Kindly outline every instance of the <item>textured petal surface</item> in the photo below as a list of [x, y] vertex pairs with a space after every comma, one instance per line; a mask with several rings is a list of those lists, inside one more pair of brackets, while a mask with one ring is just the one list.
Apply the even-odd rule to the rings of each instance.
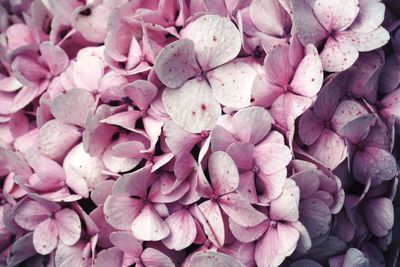
[[191, 245], [195, 239], [197, 234], [195, 222], [193, 218], [187, 210], [183, 209], [167, 217], [165, 221], [169, 226], [171, 231], [169, 236], [163, 240], [163, 244], [170, 249], [181, 250]]
[[156, 241], [161, 240], [167, 237], [170, 233], [170, 229], [167, 223], [161, 218], [157, 212], [153, 207], [154, 206], [148, 204], [148, 205], [144, 206], [142, 210], [134, 220], [131, 229], [133, 234], [137, 239], [145, 241]]
[[241, 40], [239, 31], [229, 19], [216, 15], [204, 15], [188, 25], [181, 34], [183, 38], [189, 39], [193, 41], [197, 60], [203, 70], [208, 70], [226, 63], [236, 57], [240, 50], [241, 44]]
[[209, 159], [208, 168], [210, 175], [212, 186], [216, 195], [222, 195], [227, 193], [232, 192], [238, 187], [239, 183], [239, 174], [236, 166], [233, 160], [227, 153], [220, 151], [211, 154]]
[[210, 130], [216, 125], [218, 117], [221, 115], [221, 108], [217, 101], [214, 98], [211, 89], [205, 81], [199, 81], [195, 79], [187, 81], [180, 89], [171, 89], [167, 88], [164, 92], [162, 97], [166, 112], [170, 115], [174, 122], [188, 132], [197, 133], [206, 130]]
[[190, 259], [190, 263], [189, 261], [190, 266], [197, 267], [210, 266], [231, 267], [244, 267], [244, 265], [228, 255], [217, 252], [209, 251], [211, 252], [201, 252], [195, 253]]
[[189, 79], [195, 76], [200, 73], [200, 69], [196, 61], [193, 41], [186, 39], [182, 39], [172, 43], [161, 50], [156, 60], [154, 68], [157, 75], [161, 82], [165, 85], [170, 88], [177, 88], [181, 86]]
[[62, 242], [66, 245], [71, 246], [75, 244], [79, 239], [81, 234], [81, 224], [80, 219], [77, 213], [71, 209], [66, 208], [60, 211], [55, 214], [55, 220], [56, 218], [59, 233], [59, 237]]
[[211, 71], [206, 74], [208, 80], [212, 89], [213, 94], [219, 103], [225, 106], [235, 108], [242, 108], [250, 105], [251, 101], [251, 94], [253, 83], [257, 73], [250, 65], [240, 62], [230, 62]]
[[56, 221], [49, 218], [45, 220], [36, 227], [33, 233], [33, 245], [35, 249], [39, 254], [46, 255], [50, 253], [56, 248], [58, 241], [58, 230]]
[[69, 124], [73, 124], [79, 126], [83, 126], [85, 121], [86, 115], [88, 111], [93, 106], [94, 102], [94, 98], [90, 93], [85, 90], [79, 89], [72, 89], [65, 94], [61, 94], [54, 99], [51, 106], [51, 111], [55, 118], [61, 121]]

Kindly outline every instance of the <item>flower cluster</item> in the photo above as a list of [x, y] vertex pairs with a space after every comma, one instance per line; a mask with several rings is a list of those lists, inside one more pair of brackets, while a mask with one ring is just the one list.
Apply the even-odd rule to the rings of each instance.
[[396, 265], [400, 249], [398, 175], [398, 134], [400, 118], [400, 6], [397, 0], [279, 0], [0, 0], [0, 266], [115, 267], [135, 266], [232, 267], [391, 267]]

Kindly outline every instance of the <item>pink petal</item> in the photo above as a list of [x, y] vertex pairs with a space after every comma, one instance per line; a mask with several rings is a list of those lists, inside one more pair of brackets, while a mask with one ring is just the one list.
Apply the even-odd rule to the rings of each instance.
[[238, 187], [239, 183], [239, 174], [236, 166], [234, 162], [230, 156], [227, 153], [220, 151], [211, 154], [208, 164], [208, 168], [210, 175], [211, 183], [213, 188], [216, 195], [222, 195], [234, 191]]
[[48, 78], [49, 74], [47, 69], [37, 63], [34, 59], [30, 57], [25, 55], [21, 55], [16, 57], [13, 61], [11, 67], [16, 78], [23, 84], [27, 86], [33, 86], [37, 84], [39, 80]]
[[[292, 154], [289, 148], [283, 144], [271, 143], [264, 143], [256, 146], [254, 154], [255, 163], [261, 170], [264, 174], [269, 175], [275, 173], [288, 165], [292, 158]], [[276, 151], [281, 151], [278, 155]]]
[[310, 155], [317, 159], [327, 167], [332, 170], [336, 168], [343, 160], [346, 156], [346, 147], [343, 139], [338, 135], [334, 132], [328, 129], [324, 129], [319, 137], [314, 144], [309, 147], [308, 152]]
[[73, 246], [69, 246], [65, 245], [61, 242], [58, 243], [57, 248], [55, 254], [55, 264], [60, 267], [77, 266], [83, 266], [88, 263], [85, 261], [89, 260], [83, 255], [85, 247], [85, 242], [81, 241], [79, 242]]
[[69, 63], [69, 60], [67, 54], [58, 46], [51, 44], [52, 43], [47, 41], [40, 44], [40, 48], [41, 56], [44, 60], [46, 62], [51, 74], [54, 76], [58, 75], [66, 69]]
[[72, 89], [66, 93], [58, 96], [52, 101], [51, 108], [51, 112], [55, 118], [65, 123], [72, 124], [83, 127], [85, 121], [86, 115], [91, 108], [94, 104], [94, 98], [88, 91], [81, 89]]
[[350, 46], [355, 47], [358, 51], [362, 52], [371, 51], [375, 49], [379, 48], [385, 45], [390, 39], [390, 34], [382, 27], [380, 27], [375, 30], [371, 32], [363, 33], [359, 32], [351, 31], [340, 32], [335, 35], [337, 42]]
[[323, 70], [331, 72], [338, 72], [343, 71], [351, 67], [357, 59], [359, 55], [358, 50], [354, 46], [343, 43], [338, 42], [332, 38], [328, 38], [327, 42], [325, 44], [324, 48], [320, 54], [321, 59], [323, 66]]
[[147, 241], [158, 241], [163, 239], [167, 237], [170, 233], [170, 229], [168, 225], [158, 214], [151, 204], [146, 204], [142, 209], [138, 215], [134, 220], [131, 227], [132, 232], [135, 237], [140, 240]]
[[204, 80], [200, 81], [193, 79], [188, 81], [179, 89], [166, 89], [163, 94], [162, 97], [166, 112], [167, 112], [174, 122], [188, 132], [198, 133], [204, 130], [210, 130], [215, 126], [218, 118], [221, 114], [221, 108], [217, 101], [215, 100], [210, 87]]
[[219, 247], [223, 246], [225, 239], [225, 233], [224, 224], [221, 212], [219, 206], [214, 202], [208, 200], [208, 201], [201, 203], [198, 207], [201, 215], [199, 219], [203, 226], [204, 230], [208, 237], [215, 245]]
[[[268, 1], [257, 0], [251, 2], [250, 7], [250, 16], [252, 21], [259, 30], [268, 35], [275, 36], [282, 36], [286, 34], [285, 30], [291, 26], [291, 20], [289, 15], [282, 6], [278, 0]], [[264, 19], [268, 16], [268, 20]]]
[[209, 71], [206, 75], [212, 89], [213, 94], [219, 103], [225, 106], [235, 108], [241, 108], [251, 105], [251, 95], [253, 83], [257, 73], [250, 65], [242, 62], [231, 62]]
[[195, 239], [197, 234], [196, 227], [194, 220], [191, 214], [185, 209], [181, 209], [167, 217], [165, 221], [169, 226], [170, 230], [170, 235], [162, 241], [165, 246], [170, 249], [176, 250], [178, 251], [186, 248], [192, 244]]
[[123, 258], [123, 252], [118, 249], [114, 247], [110, 247], [112, 248], [101, 250], [96, 257], [94, 263], [93, 267], [101, 267], [118, 266], [122, 266]]
[[103, 4], [99, 4], [95, 5], [94, 4], [86, 6], [75, 9], [72, 20], [74, 26], [82, 35], [85, 39], [91, 42], [98, 43], [103, 42], [106, 36], [107, 28], [107, 19], [109, 15], [111, 10]]
[[103, 123], [107, 123], [107, 124], [119, 126], [128, 130], [132, 131], [136, 131], [136, 126], [135, 126], [138, 119], [140, 119], [143, 115], [140, 111], [136, 110], [128, 110], [130, 111], [126, 111], [114, 114], [100, 121]]
[[[271, 266], [271, 265], [278, 253], [279, 245], [279, 241], [277, 229], [275, 228], [270, 227], [266, 232], [266, 234], [261, 238], [257, 241], [255, 251], [255, 260], [257, 264], [257, 266]], [[274, 266], [278, 266], [279, 264], [278, 265], [274, 265]]]
[[147, 189], [150, 183], [150, 178], [151, 166], [146, 166], [134, 172], [125, 174], [115, 182], [114, 186], [112, 191], [113, 195], [124, 196], [137, 196], [144, 199], [147, 195]]
[[252, 242], [258, 239], [265, 233], [269, 226], [269, 221], [267, 220], [264, 221], [258, 225], [257, 225], [253, 227], [245, 227], [238, 224], [231, 219], [229, 219], [229, 227], [236, 239], [237, 239], [242, 242], [247, 243]]
[[221, 126], [217, 125], [218, 126], [214, 127], [210, 134], [211, 138], [211, 149], [213, 152], [218, 151], [225, 151], [229, 145], [233, 144], [234, 143], [238, 141], [233, 137], [231, 133]]
[[306, 54], [298, 66], [292, 81], [290, 84], [294, 93], [297, 93], [303, 96], [311, 97], [316, 95], [322, 87], [323, 77], [322, 63], [317, 50], [313, 45], [308, 45], [306, 48]]
[[142, 252], [142, 245], [140, 241], [133, 237], [131, 233], [123, 232], [114, 232], [110, 234], [110, 241], [111, 241], [113, 245], [125, 253], [129, 254], [130, 257], [139, 258]]
[[[282, 86], [288, 85], [291, 78], [294, 72], [293, 68], [290, 63], [289, 56], [289, 45], [283, 44], [275, 47], [268, 53], [265, 59], [264, 63], [264, 67], [268, 81], [275, 85]], [[276, 1], [270, 1], [272, 5], [277, 5]], [[256, 2], [262, 2], [261, 0]]]
[[358, 0], [353, 0], [349, 1], [343, 0], [332, 2], [328, 0], [317, 0], [314, 4], [313, 10], [316, 17], [328, 32], [330, 32], [333, 30], [339, 31], [349, 26], [353, 22], [357, 15], [359, 10]]
[[218, 202], [223, 211], [234, 221], [238, 224], [242, 226], [249, 227], [254, 227], [262, 222], [268, 218], [265, 215], [254, 208], [247, 200], [236, 193], [229, 193], [219, 198]]
[[151, 248], [146, 248], [143, 252], [141, 256], [141, 259], [144, 265], [144, 266], [165, 267], [171, 267], [175, 266], [175, 265], [169, 257], [163, 253], [155, 249]]
[[310, 145], [314, 143], [318, 138], [321, 134], [324, 128], [324, 123], [321, 119], [317, 117], [313, 111], [309, 110], [308, 110], [304, 112], [304, 113], [300, 118], [298, 129], [299, 129], [299, 136], [302, 142], [306, 145]]
[[104, 212], [105, 218], [109, 224], [113, 226], [117, 229], [123, 230], [127, 230], [131, 229], [132, 221], [137, 217], [139, 213], [142, 209], [144, 205], [141, 199], [140, 200], [124, 196], [116, 196], [110, 195], [106, 200], [104, 204]]
[[66, 179], [66, 175], [63, 168], [56, 162], [48, 158], [41, 155], [37, 152], [26, 153], [26, 158], [29, 164], [34, 170], [37, 175], [41, 180], [45, 180], [47, 183], [55, 185], [60, 184]]
[[202, 68], [203, 71], [209, 70], [226, 63], [236, 57], [240, 50], [241, 44], [241, 40], [239, 31], [231, 21], [227, 18], [216, 15], [204, 15], [187, 25], [181, 33], [182, 38], [191, 39], [194, 43], [194, 47], [197, 60]]
[[352, 29], [359, 32], [369, 32], [374, 29], [377, 29], [382, 23], [384, 19], [385, 11], [385, 5], [379, 1], [359, 1], [360, 10], [354, 22], [352, 23], [351, 28]]
[[299, 0], [297, 1], [291, 1], [292, 7], [292, 19], [298, 33], [300, 41], [304, 45], [310, 44], [319, 45], [328, 35], [328, 33], [322, 25], [318, 21], [314, 14], [312, 4], [316, 2], [312, 2], [309, 4], [307, 0]]
[[[248, 108], [242, 109], [236, 113], [232, 118], [232, 122], [235, 132], [241, 141], [256, 144], [262, 140], [267, 134], [271, 130], [272, 118], [267, 110], [263, 108], [259, 107], [250, 107]], [[247, 127], [243, 127], [244, 124]]]
[[263, 188], [263, 195], [265, 195], [269, 201], [277, 198], [282, 192], [283, 188], [284, 188], [287, 174], [287, 172], [286, 168], [282, 168], [282, 169], [272, 174], [268, 175], [265, 174], [261, 171], [258, 172], [257, 175], [259, 179], [258, 181]]
[[244, 265], [228, 255], [217, 252], [210, 251], [208, 252], [198, 252], [192, 255], [189, 262], [189, 266], [194, 267], [214, 266], [223, 267], [244, 267]]
[[72, 147], [77, 143], [81, 136], [80, 132], [76, 126], [66, 124], [58, 120], [50, 120], [43, 125], [40, 129], [38, 137], [38, 144], [39, 150], [43, 155], [56, 160], [63, 158]]
[[270, 207], [270, 218], [276, 221], [283, 220], [293, 222], [297, 221], [299, 217], [299, 212], [298, 208], [299, 204], [299, 198], [300, 192], [294, 181], [288, 179], [286, 182], [285, 187], [281, 195], [276, 199], [271, 202]]
[[72, 179], [78, 175], [83, 178], [86, 182], [88, 189], [92, 190], [97, 184], [105, 180], [108, 177], [102, 172], [105, 168], [101, 158], [97, 156], [92, 157], [84, 151], [83, 145], [84, 144], [80, 143], [71, 150], [65, 158], [64, 161], [63, 166], [67, 177], [67, 181]]
[[17, 224], [25, 229], [33, 231], [39, 224], [50, 216], [50, 211], [44, 206], [35, 201], [31, 200], [28, 200], [20, 206], [18, 207], [17, 211], [18, 211], [15, 216], [15, 220]]
[[199, 140], [198, 135], [190, 133], [186, 131], [172, 121], [169, 121], [164, 125], [163, 132], [165, 136], [165, 141], [169, 149], [176, 155], [178, 155], [184, 152], [189, 152]]
[[239, 143], [234, 143], [229, 146], [226, 150], [226, 151], [229, 155], [234, 161], [237, 167], [241, 170], [250, 170], [253, 168], [254, 164], [253, 160], [254, 146], [250, 144], [243, 142], [237, 142]]
[[156, 96], [158, 91], [157, 87], [155, 85], [148, 81], [142, 80], [138, 80], [125, 86], [123, 88], [125, 94], [132, 99], [134, 104], [139, 107], [140, 110], [145, 111], [150, 105], [150, 104]]
[[85, 89], [89, 91], [96, 91], [100, 89], [100, 85], [101, 79], [104, 74], [104, 67], [103, 63], [99, 57], [95, 56], [88, 55], [84, 55], [79, 57], [76, 63], [73, 67], [72, 77], [74, 82], [77, 87]]
[[106, 180], [96, 185], [90, 196], [93, 202], [98, 206], [99, 206], [103, 205], [107, 197], [111, 194], [113, 185], [116, 182], [113, 180]]
[[111, 143], [106, 149], [103, 154], [102, 160], [106, 168], [112, 172], [117, 173], [127, 172], [137, 166], [140, 162], [143, 156], [139, 151], [145, 148], [141, 142], [131, 141], [126, 142], [121, 138], [115, 142]]
[[336, 109], [331, 122], [333, 129], [337, 132], [341, 130], [341, 128], [351, 121], [355, 119], [364, 115], [368, 114], [368, 111], [359, 103], [355, 101], [351, 100], [345, 100], [341, 102], [340, 102]]
[[164, 47], [157, 56], [154, 68], [157, 76], [163, 84], [170, 88], [178, 88], [182, 86], [187, 80], [194, 77], [201, 72], [196, 60], [193, 41], [186, 39], [181, 39], [170, 44]]
[[56, 248], [58, 241], [58, 233], [57, 224], [55, 220], [48, 218], [39, 224], [35, 229], [33, 233], [33, 244], [35, 249], [38, 253], [42, 255], [46, 255], [50, 253]]
[[77, 213], [71, 209], [65, 208], [55, 214], [55, 219], [57, 223], [59, 235], [60, 240], [66, 245], [71, 246], [75, 244], [80, 238], [81, 234], [81, 224], [80, 219]]
[[286, 256], [290, 256], [293, 252], [295, 248], [299, 238], [299, 232], [295, 227], [290, 224], [286, 224], [278, 223], [277, 228], [277, 233], [279, 242], [278, 253], [283, 255]]

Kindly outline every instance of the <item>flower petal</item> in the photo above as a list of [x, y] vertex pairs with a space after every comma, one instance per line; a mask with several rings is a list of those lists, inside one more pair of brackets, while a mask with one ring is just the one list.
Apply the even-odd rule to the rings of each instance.
[[162, 219], [154, 208], [151, 204], [146, 204], [136, 218], [134, 220], [131, 227], [132, 232], [135, 237], [140, 240], [147, 241], [158, 241], [163, 239], [167, 237], [170, 233], [170, 229], [167, 223]]
[[204, 130], [210, 130], [216, 125], [218, 117], [221, 115], [221, 108], [218, 102], [215, 100], [210, 87], [204, 80], [200, 81], [193, 79], [186, 82], [183, 86], [178, 89], [171, 89], [167, 88], [163, 93], [162, 98], [166, 111], [176, 124], [180, 126], [186, 131], [194, 133], [198, 133]]
[[155, 62], [154, 69], [158, 77], [163, 84], [170, 88], [178, 88], [182, 86], [187, 80], [194, 77], [201, 72], [201, 71], [197, 63], [194, 48], [194, 44], [192, 40], [185, 39], [181, 39], [164, 47], [159, 53], [157, 57]]
[[231, 21], [227, 18], [216, 15], [204, 15], [187, 25], [181, 33], [182, 38], [186, 38], [193, 41], [197, 60], [202, 68], [203, 72], [209, 70], [226, 63], [236, 57], [240, 50], [241, 46], [241, 39], [239, 31]]

